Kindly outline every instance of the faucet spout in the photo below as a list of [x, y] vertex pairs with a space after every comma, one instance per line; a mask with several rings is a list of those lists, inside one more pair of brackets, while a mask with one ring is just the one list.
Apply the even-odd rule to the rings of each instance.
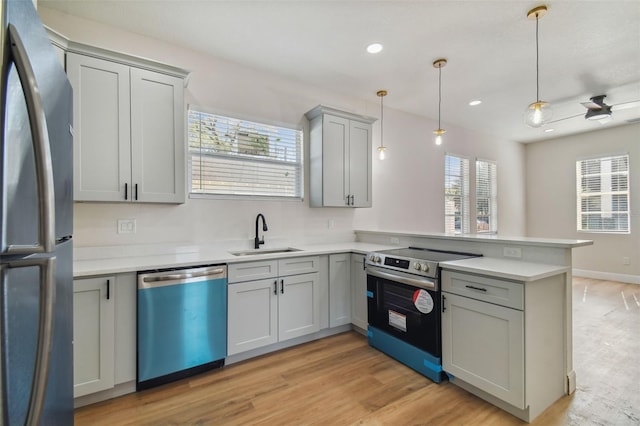
[[259, 213], [256, 218], [255, 229], [254, 247], [255, 249], [259, 249], [259, 245], [264, 244], [264, 235], [262, 239], [259, 238], [259, 229], [258, 227], [260, 218], [262, 218], [262, 222], [263, 226], [262, 228], [263, 232], [268, 230], [265, 217], [262, 213]]

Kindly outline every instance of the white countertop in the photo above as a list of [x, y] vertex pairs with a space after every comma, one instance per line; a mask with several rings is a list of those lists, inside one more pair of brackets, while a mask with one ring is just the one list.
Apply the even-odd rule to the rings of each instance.
[[[106, 256], [100, 256], [100, 249], [94, 249], [95, 255], [94, 259], [73, 260], [73, 277], [81, 277], [140, 271], [165, 268], [184, 267], [209, 264], [237, 263], [267, 259], [319, 255], [348, 252], [363, 253], [393, 248], [396, 246], [356, 242], [337, 242], [339, 243], [315, 244], [308, 245], [302, 244], [292, 246], [301, 251], [282, 253], [236, 256], [229, 253], [236, 250], [229, 250], [222, 248], [207, 248], [199, 250], [161, 254], [126, 256], [114, 256], [112, 248], [105, 248]], [[265, 247], [266, 251], [274, 247]]]
[[537, 280], [562, 273], [568, 272], [571, 268], [567, 266], [552, 265], [507, 259], [482, 257], [478, 257], [461, 260], [442, 262], [440, 264], [444, 269], [462, 272], [474, 273], [512, 280], [528, 282]]

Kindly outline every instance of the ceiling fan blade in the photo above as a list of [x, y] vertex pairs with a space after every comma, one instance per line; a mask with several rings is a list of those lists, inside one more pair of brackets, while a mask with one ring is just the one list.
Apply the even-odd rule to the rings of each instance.
[[579, 115], [575, 115], [557, 119], [552, 121], [548, 122], [548, 124], [552, 124], [575, 118], [580, 117], [584, 117], [584, 114], [577, 114]]
[[602, 108], [602, 105], [600, 105], [594, 102], [590, 101], [586, 102], [581, 102], [582, 105], [586, 108], [590, 110], [598, 110]]
[[612, 106], [612, 111], [622, 110], [627, 109], [633, 108], [640, 107], [640, 100], [635, 100], [637, 101], [633, 101], [617, 104]]

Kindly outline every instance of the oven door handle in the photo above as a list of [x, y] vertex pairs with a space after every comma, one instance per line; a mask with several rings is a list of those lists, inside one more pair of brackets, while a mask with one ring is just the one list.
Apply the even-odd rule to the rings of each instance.
[[423, 279], [411, 278], [381, 271], [379, 269], [369, 266], [367, 269], [367, 274], [377, 277], [382, 278], [401, 283], [417, 287], [426, 289], [435, 290], [436, 288], [434, 281]]

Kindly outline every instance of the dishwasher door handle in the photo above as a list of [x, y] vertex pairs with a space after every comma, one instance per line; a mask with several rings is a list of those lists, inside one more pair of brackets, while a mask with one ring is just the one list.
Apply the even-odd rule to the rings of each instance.
[[157, 273], [139, 276], [139, 288], [148, 288], [172, 284], [186, 284], [190, 282], [193, 282], [192, 279], [199, 278], [226, 278], [226, 267], [218, 267], [210, 269], [196, 269], [189, 271], [179, 272]]

